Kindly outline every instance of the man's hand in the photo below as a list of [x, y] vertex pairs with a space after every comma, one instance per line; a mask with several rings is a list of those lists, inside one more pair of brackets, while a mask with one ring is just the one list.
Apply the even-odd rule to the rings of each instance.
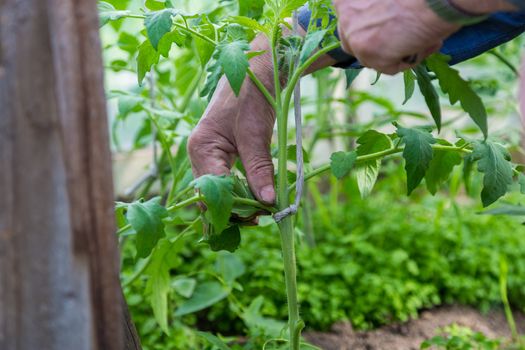
[[[334, 2], [338, 16], [340, 37], [343, 49], [348, 53], [356, 57], [363, 65], [387, 74], [395, 74], [416, 65], [429, 55], [441, 48], [443, 40], [459, 29], [458, 25], [448, 23], [441, 19], [429, 8], [424, 0], [335, 0]], [[412, 57], [416, 58], [416, 54], [418, 58], [411, 62], [407, 58]]]
[[[272, 205], [275, 201], [274, 178], [274, 169], [270, 152], [270, 147], [275, 119], [274, 111], [264, 96], [252, 82], [247, 77], [237, 98], [234, 94], [227, 80], [223, 77], [220, 81], [216, 91], [203, 117], [191, 135], [188, 144], [188, 150], [192, 165], [194, 176], [198, 177], [207, 174], [221, 175], [228, 174], [238, 155], [246, 171], [248, 182], [253, 193], [259, 201]], [[273, 70], [269, 53], [252, 59], [250, 63], [253, 70], [269, 91], [273, 93]]]

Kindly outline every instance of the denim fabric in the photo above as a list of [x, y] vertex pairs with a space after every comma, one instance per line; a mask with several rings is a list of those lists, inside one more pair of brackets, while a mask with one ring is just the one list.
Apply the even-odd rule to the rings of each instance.
[[[452, 57], [451, 64], [455, 64], [469, 59], [479, 55], [512, 39], [525, 32], [525, 12], [514, 13], [497, 13], [492, 15], [486, 20], [480, 23], [465, 27], [447, 39], [442, 47], [441, 52]], [[339, 62], [336, 66], [344, 68], [354, 68], [358, 69], [362, 67], [356, 59], [345, 53], [340, 48], [328, 53]], [[309, 9], [305, 6], [299, 11], [299, 23], [305, 30], [309, 27], [311, 13]]]

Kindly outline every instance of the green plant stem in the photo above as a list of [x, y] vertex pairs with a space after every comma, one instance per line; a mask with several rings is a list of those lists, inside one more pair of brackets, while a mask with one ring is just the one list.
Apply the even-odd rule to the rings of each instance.
[[[205, 197], [199, 194], [189, 198], [185, 200], [175, 204], [167, 207], [167, 210], [170, 214], [178, 210], [196, 203], [199, 202], [205, 202]], [[272, 213], [276, 212], [275, 208], [265, 205], [255, 200], [245, 198], [235, 197], [233, 199], [234, 203], [239, 204], [252, 206]], [[119, 235], [128, 230], [131, 229], [131, 225], [127, 224], [119, 229], [116, 234]], [[184, 192], [188, 192], [187, 188]], [[188, 188], [192, 190], [192, 187]]]
[[518, 77], [520, 76], [519, 70], [505, 57], [501, 54], [495, 50], [490, 50], [492, 51], [487, 52], [495, 57], [506, 66]]
[[[365, 162], [380, 159], [390, 155], [402, 153], [404, 150], [404, 148], [395, 147], [386, 150], [357, 157], [356, 160], [356, 165]], [[319, 167], [305, 175], [305, 181], [310, 180], [330, 170], [331, 168], [331, 164], [326, 164]], [[469, 154], [473, 152], [472, 151], [463, 147], [448, 146], [442, 145], [431, 145], [434, 150], [452, 151]], [[295, 183], [292, 183], [287, 190], [291, 191], [295, 188]]]
[[[299, 317], [299, 306], [297, 294], [296, 267], [294, 232], [292, 218], [289, 216], [282, 220], [279, 224], [281, 242], [287, 298], [288, 310], [289, 344], [291, 350], [299, 350], [300, 342], [300, 335], [303, 325]], [[279, 210], [283, 210], [289, 206], [289, 196], [287, 174], [287, 131], [288, 113], [290, 104], [289, 100], [282, 103], [279, 67], [278, 63], [276, 35], [274, 30], [272, 42], [272, 61], [273, 61], [275, 93], [276, 98], [275, 113], [277, 118], [278, 140], [278, 170], [277, 201]], [[294, 85], [288, 85], [285, 91], [285, 95], [294, 90]]]
[[254, 72], [250, 69], [249, 68], [247, 72], [252, 81], [257, 87], [265, 97], [274, 110], [276, 106], [276, 102], [274, 98], [266, 88], [262, 82], [257, 77]]

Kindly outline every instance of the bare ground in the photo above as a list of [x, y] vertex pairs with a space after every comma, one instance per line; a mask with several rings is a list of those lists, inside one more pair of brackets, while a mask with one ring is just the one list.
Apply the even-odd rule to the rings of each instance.
[[[510, 337], [510, 332], [503, 311], [494, 311], [484, 315], [472, 308], [461, 306], [445, 306], [422, 312], [419, 319], [397, 324], [389, 325], [376, 330], [365, 332], [354, 331], [349, 323], [339, 323], [333, 326], [332, 332], [328, 333], [312, 332], [305, 334], [305, 338], [313, 344], [318, 346], [324, 350], [415, 350], [420, 349], [420, 344], [425, 340], [437, 335], [435, 330], [455, 323], [461, 326], [468, 327], [476, 331], [484, 333], [488, 338]], [[516, 322], [521, 333], [525, 333], [525, 316], [520, 313], [515, 313]]]

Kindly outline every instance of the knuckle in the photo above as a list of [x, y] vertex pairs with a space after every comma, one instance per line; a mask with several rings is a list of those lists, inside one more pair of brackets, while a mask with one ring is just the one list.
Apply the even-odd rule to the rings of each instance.
[[247, 170], [250, 175], [258, 177], [261, 176], [273, 176], [274, 171], [274, 167], [270, 158], [257, 156], [252, 158], [247, 161]]

